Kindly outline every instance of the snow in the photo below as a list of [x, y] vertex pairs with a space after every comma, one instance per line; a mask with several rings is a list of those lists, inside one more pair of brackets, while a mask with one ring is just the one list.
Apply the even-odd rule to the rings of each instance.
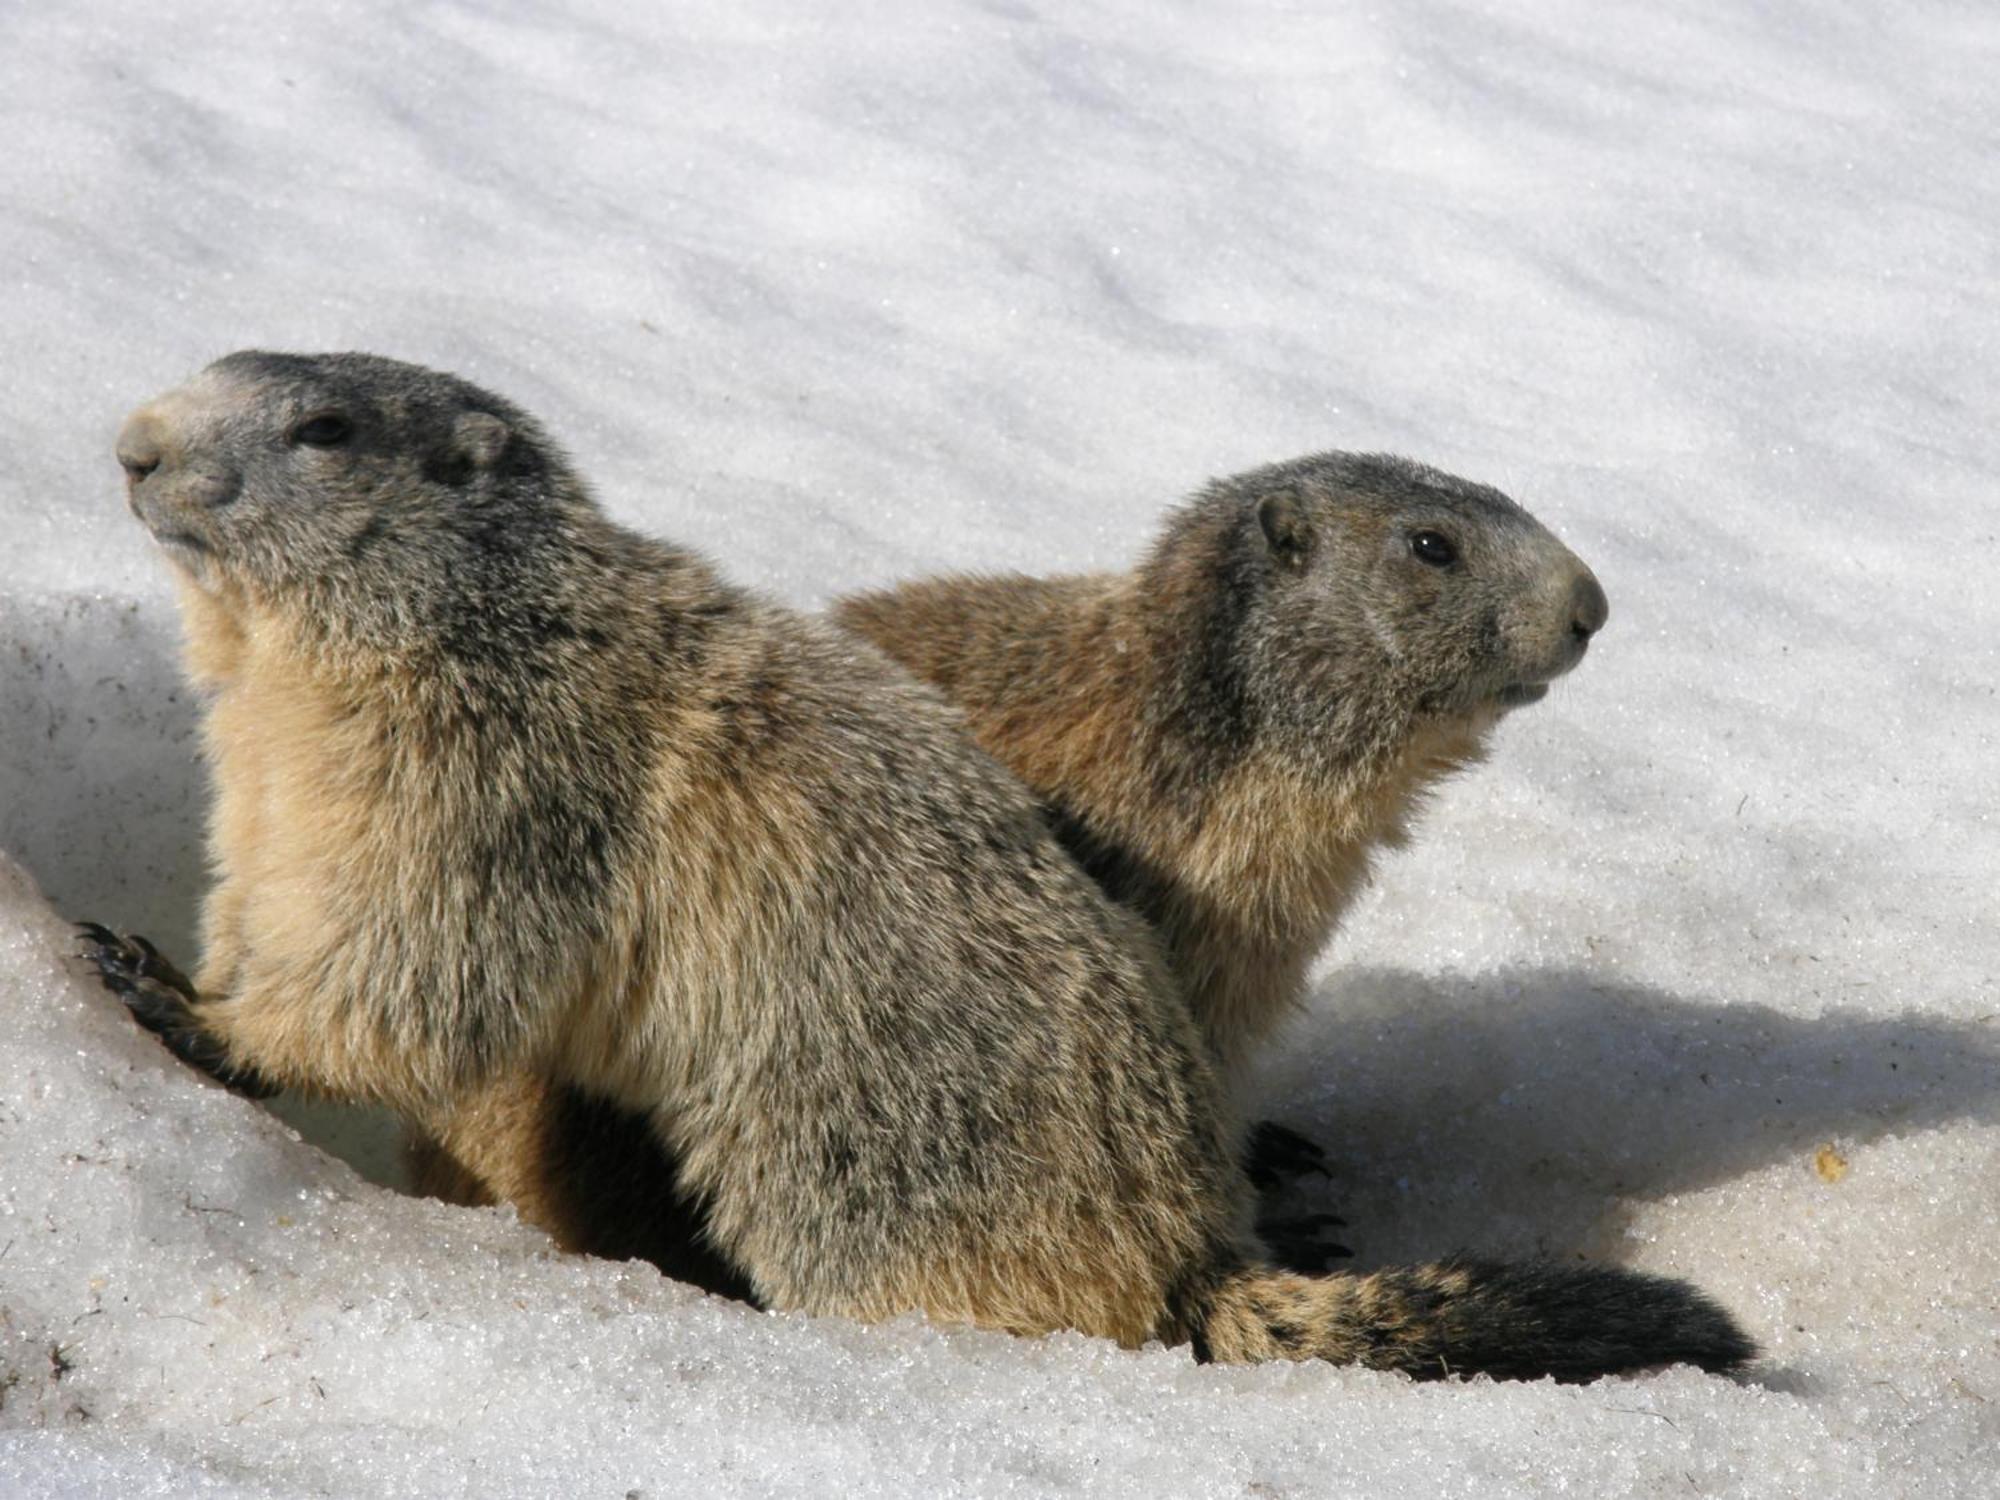
[[[1970, 0], [1874, 7], [1722, 0], [1672, 7], [1154, 3], [528, 5], [337, 0], [307, 9], [75, 1], [0, 11], [0, 324], [9, 330], [0, 519], [0, 1392], [0, 1495], [526, 1494], [1986, 1495], [2000, 1482], [2000, 932], [1993, 905], [2000, 666], [2000, 444], [1991, 421], [2000, 13]], [[128, 406], [243, 345], [371, 349], [461, 370], [542, 414], [621, 518], [705, 547], [734, 574], [808, 607], [847, 589], [953, 566], [1071, 569], [1129, 560], [1166, 504], [1207, 476], [1327, 446], [1396, 449], [1509, 489], [1592, 562], [1613, 611], [1583, 670], [1505, 728], [1494, 762], [1449, 789], [1339, 938], [1317, 995], [1261, 1077], [1270, 1111], [1330, 1142], [1337, 1178], [1306, 1205], [1339, 1208], [1365, 1265], [1471, 1249], [1589, 1255], [1699, 1280], [1769, 1351], [1743, 1382], [1674, 1371], [1589, 1385], [1433, 1385], [1327, 1366], [1199, 1369], [1181, 1352], [759, 1315], [670, 1285], [648, 1269], [562, 1258], [504, 1213], [449, 1210], [377, 1187], [261, 1111], [178, 1071], [67, 963], [62, 912], [138, 929], [192, 958], [202, 792], [165, 568], [123, 509], [108, 443]], [[379, 1130], [303, 1116], [379, 1182], [394, 1176]]]

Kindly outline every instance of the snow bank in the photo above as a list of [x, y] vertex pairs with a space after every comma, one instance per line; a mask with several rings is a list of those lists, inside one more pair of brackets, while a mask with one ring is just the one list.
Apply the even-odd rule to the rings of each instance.
[[[649, 1268], [559, 1256], [503, 1213], [456, 1211], [370, 1186], [255, 1108], [179, 1071], [64, 959], [72, 937], [11, 863], [0, 868], [0, 1015], [11, 1041], [0, 1067], [4, 1321], [0, 1321], [0, 1492], [12, 1494], [763, 1495], [1313, 1494], [1534, 1495], [1567, 1485], [1591, 1493], [1863, 1493], [1886, 1474], [1927, 1494], [1949, 1493], [1981, 1435], [1980, 1409], [1935, 1370], [1903, 1371], [1893, 1391], [1780, 1366], [1764, 1383], [1733, 1384], [1683, 1370], [1578, 1389], [1539, 1385], [1414, 1386], [1400, 1377], [1320, 1366], [1216, 1370], [1164, 1349], [1132, 1354], [1074, 1335], [1033, 1342], [903, 1323], [878, 1328], [758, 1314], [670, 1283]], [[1732, 1267], [1743, 1281], [1767, 1282], [1768, 1266]], [[1994, 1376], [1992, 1352], [1967, 1377]]]
[[[693, 1297], [643, 1270], [559, 1259], [503, 1215], [455, 1212], [374, 1189], [255, 1109], [181, 1075], [61, 962], [67, 937], [10, 863], [0, 907], [0, 1493], [747, 1493], [1988, 1494], [2000, 1479], [2000, 931], [1993, 908], [2000, 665], [2000, 444], [1982, 404], [2000, 328], [1989, 279], [2000, 179], [1992, 7], [1714, 3], [1619, 15], [1565, 0], [1518, 15], [1442, 0], [1368, 11], [1271, 5], [694, 3], [667, 8], [334, 0], [306, 11], [77, 1], [0, 13], [0, 325], [8, 328], [0, 512], [0, 840], [64, 914], [112, 920], [191, 956], [202, 797], [164, 570], [122, 508], [108, 443], [124, 409], [231, 347], [363, 347], [463, 370], [543, 414], [620, 517], [691, 542], [793, 602], [944, 566], [1075, 568], [1128, 560], [1166, 502], [1208, 475], [1326, 446], [1399, 449], [1508, 488], [1565, 536], [1604, 579], [1613, 617], [1581, 672], [1505, 729], [1494, 762], [1448, 791], [1342, 936], [1318, 998], [1265, 1070], [1272, 1111], [1333, 1143], [1337, 1180], [1308, 1204], [1342, 1209], [1365, 1264], [1468, 1248], [1592, 1256], [1695, 1277], [1737, 1311], [1771, 1356], [1741, 1385], [1677, 1372], [1586, 1387], [1429, 1387], [1333, 1368], [1208, 1371], [1173, 1353], [762, 1317]], [[380, 1144], [310, 1121], [377, 1180], [392, 1174]]]

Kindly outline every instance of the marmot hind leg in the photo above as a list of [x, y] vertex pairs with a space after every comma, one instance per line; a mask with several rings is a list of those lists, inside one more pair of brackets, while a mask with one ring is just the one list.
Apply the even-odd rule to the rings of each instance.
[[547, 1231], [561, 1250], [615, 1260], [646, 1260], [669, 1277], [736, 1300], [758, 1302], [744, 1270], [710, 1243], [706, 1204], [683, 1184], [674, 1159], [645, 1118], [583, 1089], [524, 1074], [504, 1077], [470, 1095], [430, 1130], [413, 1130], [407, 1156], [413, 1191], [467, 1207], [511, 1203], [525, 1221]]

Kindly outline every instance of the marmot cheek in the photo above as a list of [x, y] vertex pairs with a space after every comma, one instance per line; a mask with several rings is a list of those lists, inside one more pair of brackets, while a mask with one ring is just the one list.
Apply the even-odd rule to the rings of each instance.
[[211, 472], [176, 471], [131, 484], [129, 493], [133, 511], [157, 536], [163, 529], [206, 534], [210, 517], [234, 504], [242, 494], [242, 477], [233, 471]]
[[1507, 686], [1545, 682], [1574, 667], [1580, 653], [1569, 628], [1570, 616], [1566, 602], [1537, 598], [1523, 598], [1499, 613], [1491, 667]]

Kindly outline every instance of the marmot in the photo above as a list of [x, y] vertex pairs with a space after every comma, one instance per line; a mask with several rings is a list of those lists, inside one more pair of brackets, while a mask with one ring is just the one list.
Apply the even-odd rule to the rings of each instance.
[[837, 602], [832, 618], [884, 650], [965, 710], [975, 738], [1055, 811], [1066, 842], [1105, 887], [1155, 924], [1216, 1058], [1232, 1074], [1301, 997], [1306, 970], [1365, 881], [1375, 852], [1404, 842], [1409, 817], [1429, 787], [1483, 755], [1487, 732], [1506, 710], [1540, 699], [1549, 681], [1574, 667], [1607, 617], [1607, 599], [1588, 567], [1502, 492], [1397, 457], [1329, 452], [1214, 482], [1172, 516], [1140, 566], [1126, 574], [1047, 578], [961, 576], [922, 581]]
[[[884, 650], [965, 710], [975, 740], [1021, 778], [1051, 812], [1059, 835], [1106, 890], [1153, 922], [1217, 1060], [1231, 1078], [1301, 995], [1308, 967], [1364, 883], [1375, 851], [1399, 844], [1425, 790], [1480, 755], [1492, 724], [1577, 664], [1608, 615], [1602, 587], [1573, 553], [1502, 492], [1396, 457], [1334, 452], [1271, 466], [1210, 484], [1172, 515], [1142, 563], [1131, 573], [1050, 578], [962, 576], [923, 581], [836, 602], [831, 618]], [[508, 1197], [570, 1248], [605, 1253], [635, 1245], [621, 1221], [581, 1217], [645, 1164], [642, 1128], [585, 1098], [525, 1079], [492, 1089], [446, 1144], [415, 1142], [412, 1175], [420, 1189], [466, 1203]], [[1252, 1171], [1311, 1161], [1311, 1145], [1267, 1125], [1252, 1133]], [[1265, 1225], [1282, 1259], [1299, 1269], [1320, 1261], [1313, 1218]], [[657, 1220], [642, 1252], [664, 1265], [685, 1254], [686, 1222]], [[587, 1121], [594, 1155], [569, 1138], [568, 1119]]]
[[1579, 1377], [1676, 1360], [1725, 1370], [1753, 1352], [1729, 1316], [1686, 1284], [1616, 1269], [1450, 1263], [1362, 1276], [1294, 1277], [1260, 1261], [1215, 1068], [1147, 925], [1103, 894], [1057, 842], [1029, 793], [965, 737], [958, 713], [867, 646], [727, 584], [699, 557], [611, 524], [534, 421], [507, 402], [452, 377], [366, 355], [234, 354], [130, 417], [118, 441], [133, 507], [182, 574], [191, 669], [210, 694], [204, 736], [218, 792], [198, 994], [183, 994], [142, 946], [98, 935], [88, 945], [106, 979], [179, 1056], [245, 1089], [284, 1084], [384, 1102], [428, 1124], [510, 1069], [575, 1084], [646, 1118], [708, 1209], [711, 1238], [769, 1306], [873, 1320], [904, 1312], [1025, 1334], [1070, 1327], [1132, 1345], [1157, 1338], [1222, 1361], [1320, 1357], [1412, 1372]]

